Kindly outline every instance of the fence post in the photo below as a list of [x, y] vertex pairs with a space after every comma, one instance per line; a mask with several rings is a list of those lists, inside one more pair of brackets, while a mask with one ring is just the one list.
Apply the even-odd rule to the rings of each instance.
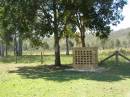
[[17, 65], [17, 53], [15, 56], [15, 61]]
[[41, 64], [43, 64], [43, 53], [41, 51]]
[[118, 66], [119, 62], [119, 51], [114, 52], [117, 53], [115, 55], [116, 59], [116, 63]]

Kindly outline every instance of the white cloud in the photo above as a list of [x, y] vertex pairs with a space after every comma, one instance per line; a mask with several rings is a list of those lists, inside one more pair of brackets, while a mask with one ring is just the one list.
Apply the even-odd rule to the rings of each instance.
[[115, 27], [111, 27], [115, 30], [117, 30], [126, 28], [130, 27], [130, 0], [128, 0], [128, 4], [124, 7], [123, 11], [124, 19], [120, 24]]

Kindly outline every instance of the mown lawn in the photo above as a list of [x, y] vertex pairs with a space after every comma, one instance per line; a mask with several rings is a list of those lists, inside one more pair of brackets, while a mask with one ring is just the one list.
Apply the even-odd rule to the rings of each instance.
[[[119, 64], [120, 65], [115, 64], [114, 59], [109, 60], [109, 61], [101, 65], [107, 68], [110, 68], [110, 70], [105, 72], [99, 73], [80, 72], [68, 71], [61, 70], [57, 69], [58, 70], [53, 70], [48, 69], [46, 65], [49, 64], [49, 65], [53, 64], [54, 60], [54, 56], [52, 55], [44, 55], [43, 61], [44, 63], [45, 64], [41, 65], [40, 60], [40, 56], [31, 56], [27, 56], [19, 57], [18, 62], [19, 63], [15, 64], [15, 57], [10, 56], [6, 58], [1, 58], [0, 61], [0, 97], [130, 97], [130, 63], [127, 62], [122, 59], [121, 60]], [[62, 64], [69, 64], [69, 66], [72, 62], [72, 56], [70, 55], [71, 56], [62, 55], [61, 60], [62, 58]], [[102, 59], [107, 56], [105, 53], [101, 53], [103, 54], [100, 54], [99, 58]]]

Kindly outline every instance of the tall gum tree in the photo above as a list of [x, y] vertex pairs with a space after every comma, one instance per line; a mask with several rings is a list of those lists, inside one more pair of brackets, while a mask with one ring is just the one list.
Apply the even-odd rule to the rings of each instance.
[[104, 38], [108, 37], [110, 32], [111, 32], [111, 26], [109, 25], [116, 25], [120, 23], [123, 19], [122, 12], [122, 10], [125, 4], [127, 4], [126, 0], [70, 0], [68, 4], [67, 2], [66, 5], [67, 5], [69, 10], [73, 13], [73, 15], [71, 19], [71, 22], [77, 26], [77, 27], [80, 31], [81, 36], [80, 34], [81, 39], [82, 47], [85, 47], [85, 34], [86, 30], [88, 30], [93, 34], [98, 37], [103, 38]]
[[41, 32], [40, 34], [43, 34], [39, 36], [48, 36], [53, 34], [54, 36], [55, 52], [55, 65], [61, 66], [59, 65], [61, 65], [60, 52], [60, 45], [59, 43], [62, 36], [65, 30], [67, 25], [68, 25], [69, 19], [71, 15], [69, 10], [66, 10], [66, 6], [63, 1], [64, 0], [47, 0], [47, 1], [45, 0], [45, 2], [41, 1], [41, 3], [40, 8], [38, 14], [38, 18], [41, 20], [37, 22], [39, 23], [37, 24], [41, 25], [40, 27], [42, 28], [38, 29], [40, 28], [36, 27], [36, 32], [40, 30]]

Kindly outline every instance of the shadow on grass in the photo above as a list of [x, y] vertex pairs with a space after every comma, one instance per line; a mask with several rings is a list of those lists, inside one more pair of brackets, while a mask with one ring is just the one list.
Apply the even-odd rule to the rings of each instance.
[[22, 77], [26, 79], [39, 79], [37, 78], [48, 80], [56, 81], [61, 82], [65, 81], [74, 80], [82, 79], [89, 80], [104, 81], [109, 82], [114, 81], [125, 80], [126, 78], [130, 78], [130, 64], [128, 63], [120, 62], [120, 65], [114, 65], [114, 62], [112, 61], [108, 61], [107, 64], [105, 64], [106, 67], [110, 67], [110, 70], [106, 72], [98, 73], [82, 72], [70, 71], [66, 71], [63, 69], [67, 68], [71, 68], [67, 66], [58, 67], [52, 66], [46, 66], [48, 65], [43, 66], [29, 67], [31, 66], [27, 67], [29, 66], [23, 67], [18, 67], [18, 69], [13, 71], [9, 71], [9, 73], [16, 73]]

